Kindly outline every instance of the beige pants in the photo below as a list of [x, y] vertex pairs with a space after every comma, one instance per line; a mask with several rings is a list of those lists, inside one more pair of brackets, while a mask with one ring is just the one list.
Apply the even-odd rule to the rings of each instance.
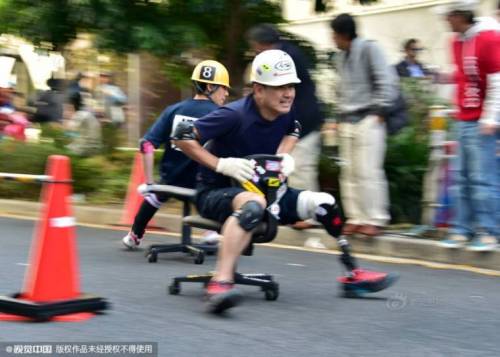
[[295, 170], [291, 175], [288, 182], [291, 187], [299, 189], [308, 190], [316, 192], [319, 191], [318, 174], [319, 157], [321, 148], [320, 133], [319, 131], [313, 131], [298, 141], [291, 154], [295, 161]]
[[378, 117], [369, 115], [357, 123], [343, 123], [339, 125], [339, 146], [341, 158], [345, 161], [342, 167], [340, 180], [342, 200], [345, 213], [348, 219], [346, 223], [357, 224], [366, 224], [380, 226], [385, 226], [390, 218], [388, 210], [388, 187], [385, 172], [383, 168], [386, 148], [386, 133], [385, 124], [378, 121]]

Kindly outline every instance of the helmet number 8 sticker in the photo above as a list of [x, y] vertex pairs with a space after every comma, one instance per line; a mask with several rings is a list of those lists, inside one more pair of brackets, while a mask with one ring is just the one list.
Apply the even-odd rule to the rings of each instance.
[[211, 66], [202, 66], [201, 69], [200, 75], [201, 79], [208, 80], [213, 80], [215, 76], [215, 71], [216, 71], [215, 67]]

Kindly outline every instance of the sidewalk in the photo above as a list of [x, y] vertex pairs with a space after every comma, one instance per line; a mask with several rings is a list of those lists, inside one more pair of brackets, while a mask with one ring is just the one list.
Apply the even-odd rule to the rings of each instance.
[[[500, 271], [500, 248], [494, 252], [484, 253], [471, 252], [464, 250], [451, 250], [440, 247], [437, 241], [429, 239], [409, 238], [392, 233], [369, 240], [354, 238], [349, 239], [355, 253], [359, 253], [396, 258], [416, 259], [425, 261], [475, 267]], [[335, 241], [321, 229], [312, 229], [300, 231], [285, 227], [280, 227], [277, 237], [272, 243], [291, 246], [335, 250], [336, 246]], [[97, 207], [80, 205], [75, 205], [74, 209], [77, 222], [82, 223], [109, 225], [117, 224], [120, 220], [122, 212], [120, 208]], [[40, 203], [14, 200], [0, 199], [0, 215], [5, 214], [17, 215], [36, 218], [40, 207]], [[165, 227], [172, 232], [180, 232], [180, 218], [175, 207], [168, 207], [155, 216], [155, 221], [157, 225]]]

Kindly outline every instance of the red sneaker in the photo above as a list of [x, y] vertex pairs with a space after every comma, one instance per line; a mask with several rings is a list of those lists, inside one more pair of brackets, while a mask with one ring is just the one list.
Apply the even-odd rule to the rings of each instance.
[[394, 273], [385, 273], [366, 270], [358, 268], [352, 271], [352, 276], [343, 276], [336, 279], [342, 284], [343, 289], [347, 296], [357, 296], [364, 293], [371, 293], [386, 289], [392, 285], [398, 280], [399, 276]]
[[240, 303], [243, 297], [241, 293], [236, 289], [234, 288], [234, 284], [231, 282], [209, 281], [206, 291], [207, 307], [207, 311], [212, 313], [219, 314], [230, 308], [234, 307]]

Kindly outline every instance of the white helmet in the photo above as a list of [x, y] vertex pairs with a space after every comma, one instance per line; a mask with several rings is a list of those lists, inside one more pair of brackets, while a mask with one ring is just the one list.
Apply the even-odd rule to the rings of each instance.
[[294, 83], [301, 83], [301, 80], [297, 76], [295, 65], [291, 57], [285, 52], [281, 50], [266, 50], [257, 55], [253, 61], [251, 73], [251, 82], [271, 86], [279, 86]]

